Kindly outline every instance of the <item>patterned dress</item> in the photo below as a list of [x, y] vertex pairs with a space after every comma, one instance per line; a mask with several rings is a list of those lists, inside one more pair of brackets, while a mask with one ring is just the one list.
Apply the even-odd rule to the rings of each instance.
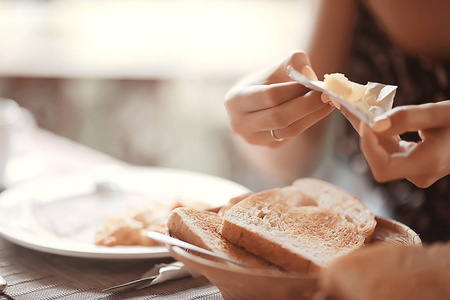
[[[394, 102], [394, 106], [432, 102], [436, 102], [450, 99], [450, 62], [439, 64], [434, 63], [424, 58], [411, 57], [403, 53], [391, 44], [363, 5], [360, 5], [360, 16], [346, 74], [351, 80], [363, 83], [370, 81], [398, 85], [397, 93]], [[400, 180], [389, 182], [385, 184], [377, 184], [373, 181], [382, 191], [383, 195], [391, 206], [396, 219], [408, 225], [419, 234], [424, 242], [446, 241], [450, 240], [450, 174], [435, 183], [427, 189], [421, 189], [406, 180]], [[336, 148], [339, 157], [348, 160], [357, 172], [365, 174], [374, 180], [363, 160], [359, 147], [359, 138], [352, 126], [348, 123], [345, 129], [345, 138], [340, 140]], [[407, 133], [401, 138], [414, 141], [419, 141], [418, 133]]]

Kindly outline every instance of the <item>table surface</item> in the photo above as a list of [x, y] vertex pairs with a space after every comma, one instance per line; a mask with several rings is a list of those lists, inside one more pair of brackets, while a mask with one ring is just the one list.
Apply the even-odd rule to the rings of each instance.
[[[7, 280], [8, 286], [4, 294], [0, 294], [0, 299], [121, 299], [125, 298], [140, 299], [223, 299], [218, 289], [204, 277], [195, 278], [189, 277], [164, 283], [139, 290], [130, 290], [111, 292], [101, 292], [105, 288], [140, 278], [147, 271], [158, 263], [171, 261], [172, 258], [136, 260], [104, 260], [68, 257], [44, 253], [24, 248], [0, 238], [0, 274]], [[32, 177], [45, 178], [73, 172], [85, 171], [92, 168], [125, 164], [120, 161], [64, 138], [38, 128], [35, 133], [33, 150], [28, 154], [37, 157], [45, 162], [45, 166]]]
[[140, 290], [134, 289], [112, 292], [101, 292], [105, 288], [137, 279], [148, 270], [152, 268], [155, 263], [168, 262], [171, 258], [154, 260], [102, 260], [67, 257], [37, 252], [18, 246], [0, 238], [0, 274], [8, 281], [8, 286], [4, 294], [0, 294], [0, 299], [121, 299], [125, 298], [142, 299], [223, 299], [218, 289], [204, 277], [193, 278], [189, 277], [167, 282]]

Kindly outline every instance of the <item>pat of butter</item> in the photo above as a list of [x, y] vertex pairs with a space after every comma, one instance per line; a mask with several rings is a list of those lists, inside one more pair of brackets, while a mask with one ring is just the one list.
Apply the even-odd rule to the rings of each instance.
[[[335, 105], [339, 108], [343, 106], [356, 117], [370, 126], [374, 124], [375, 118], [392, 109], [394, 99], [396, 92], [397, 86], [381, 84], [382, 83], [368, 82], [365, 86], [349, 81], [343, 74], [335, 73], [327, 75], [324, 81], [312, 80], [308, 80], [303, 74], [289, 66], [287, 69], [289, 77], [301, 84], [307, 88], [318, 91], [333, 97], [339, 105]], [[325, 81], [329, 81], [327, 85]]]
[[340, 96], [346, 100], [350, 102], [354, 102], [358, 101], [363, 100], [367, 90], [366, 87], [360, 84], [353, 82], [346, 78], [343, 74], [337, 73], [330, 74], [326, 74], [324, 79], [325, 89], [334, 93]]

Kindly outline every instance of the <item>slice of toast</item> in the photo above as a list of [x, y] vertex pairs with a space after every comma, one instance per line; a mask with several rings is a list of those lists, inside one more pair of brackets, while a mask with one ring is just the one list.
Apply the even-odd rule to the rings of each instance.
[[255, 194], [244, 199], [229, 209], [225, 214], [221, 233], [229, 241], [289, 271], [297, 271], [302, 272], [315, 271], [327, 265], [335, 259], [362, 247], [366, 241], [370, 241], [376, 225], [375, 217], [365, 205], [356, 198], [330, 184], [317, 180], [309, 179], [303, 181], [299, 181], [293, 186], [270, 190]]
[[332, 299], [360, 300], [391, 299], [403, 300], [426, 299], [450, 299], [450, 242], [423, 246], [382, 244], [368, 247], [335, 261], [320, 274], [320, 282], [324, 296], [332, 297]]
[[217, 212], [220, 217], [223, 217], [226, 212], [227, 211], [233, 206], [249, 196], [253, 194], [251, 193], [247, 193], [231, 198], [228, 203], [228, 204], [221, 207]]
[[[270, 263], [250, 253], [244, 249], [233, 244], [223, 238], [220, 233], [220, 228], [222, 224], [222, 218], [216, 213], [185, 207], [181, 207], [173, 210], [168, 219], [167, 225], [171, 235], [179, 239], [221, 255], [241, 262], [250, 267], [259, 268], [266, 268], [277, 269]], [[215, 259], [208, 256], [204, 256], [209, 259]]]
[[365, 236], [365, 242], [366, 244], [371, 241], [376, 225], [375, 217], [369, 208], [367, 207], [357, 198], [345, 191], [332, 184], [317, 179], [309, 178], [296, 179], [292, 185], [298, 188], [308, 197], [316, 200], [319, 206], [331, 209], [355, 224], [358, 228], [357, 229], [361, 234]]

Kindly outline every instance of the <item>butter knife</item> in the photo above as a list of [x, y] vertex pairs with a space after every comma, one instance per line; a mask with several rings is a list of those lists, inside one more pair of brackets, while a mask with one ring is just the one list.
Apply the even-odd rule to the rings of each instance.
[[143, 286], [149, 282], [151, 282], [158, 277], [158, 275], [154, 275], [154, 276], [147, 277], [135, 280], [121, 284], [107, 288], [103, 289], [102, 292], [111, 291], [117, 291], [124, 290], [132, 288], [138, 288], [142, 286]]
[[186, 242], [169, 236], [158, 232], [149, 231], [146, 232], [146, 236], [152, 239], [169, 245], [176, 246], [193, 251], [224, 260], [240, 266], [249, 268], [248, 266], [241, 262], [232, 259], [225, 256], [220, 255], [213, 252], [205, 249]]

